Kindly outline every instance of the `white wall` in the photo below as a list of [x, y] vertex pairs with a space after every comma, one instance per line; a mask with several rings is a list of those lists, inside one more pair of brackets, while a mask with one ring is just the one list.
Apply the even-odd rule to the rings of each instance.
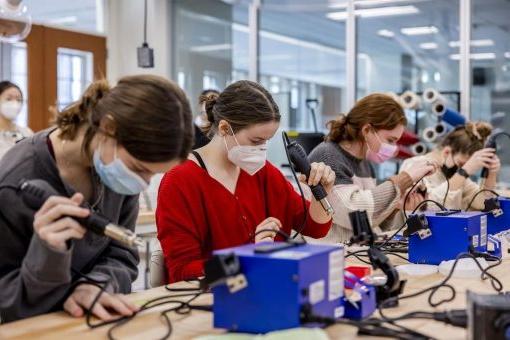
[[[150, 47], [154, 49], [155, 67], [147, 69], [137, 67], [137, 47], [141, 46], [143, 39], [144, 0], [105, 0], [105, 32], [107, 39], [107, 78], [113, 84], [120, 78], [127, 75], [144, 74], [154, 74], [169, 78], [171, 74], [171, 33], [169, 0], [148, 0], [147, 23], [147, 40]], [[151, 201], [152, 208], [156, 208], [156, 200], [161, 176], [159, 175], [153, 178], [147, 191]]]
[[107, 38], [108, 55], [107, 60], [107, 77], [113, 83], [123, 76], [137, 74], [154, 74], [169, 77], [171, 72], [170, 55], [171, 33], [169, 0], [148, 0], [148, 7], [147, 16], [148, 20], [147, 29], [147, 40], [150, 47], [154, 49], [155, 61], [155, 67], [148, 69], [138, 68], [137, 63], [137, 47], [141, 46], [143, 38], [144, 0], [105, 0], [105, 31]]

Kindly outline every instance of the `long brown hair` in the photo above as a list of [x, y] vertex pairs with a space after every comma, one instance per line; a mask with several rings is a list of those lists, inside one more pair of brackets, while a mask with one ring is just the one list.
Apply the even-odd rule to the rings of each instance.
[[458, 153], [470, 155], [484, 147], [486, 140], [492, 131], [492, 127], [489, 123], [483, 122], [468, 122], [467, 124], [457, 127], [446, 135], [440, 143], [440, 147], [443, 148], [448, 146], [452, 149], [452, 153], [456, 154]]
[[241, 80], [230, 85], [218, 95], [213, 93], [208, 94], [206, 100], [205, 105], [208, 119], [210, 126], [205, 129], [206, 133], [210, 136], [217, 132], [219, 121], [224, 120], [230, 124], [234, 133], [255, 124], [273, 121], [280, 121], [281, 116], [277, 105], [269, 92], [262, 86], [258, 83], [246, 80]]
[[115, 133], [114, 138], [136, 159], [149, 162], [161, 162], [176, 159], [185, 159], [190, 151], [193, 139], [192, 118], [190, 106], [184, 92], [175, 84], [159, 76], [147, 75], [123, 77], [115, 87], [111, 88], [105, 80], [96, 81], [89, 86], [79, 100], [56, 114], [55, 122], [61, 131], [60, 138], [71, 140], [75, 138], [79, 129], [85, 125], [86, 129], [83, 147], [86, 152], [93, 137], [99, 130], [100, 123], [103, 118], [109, 116], [115, 125]]
[[401, 105], [392, 98], [385, 94], [375, 93], [367, 96], [358, 101], [347, 115], [341, 114], [338, 119], [330, 121], [327, 125], [330, 131], [326, 138], [327, 141], [338, 143], [342, 141], [356, 141], [362, 139], [361, 132], [362, 127], [366, 124], [370, 124], [374, 129], [378, 130], [382, 129], [389, 130], [393, 129], [401, 124], [405, 126], [407, 122], [404, 111]]

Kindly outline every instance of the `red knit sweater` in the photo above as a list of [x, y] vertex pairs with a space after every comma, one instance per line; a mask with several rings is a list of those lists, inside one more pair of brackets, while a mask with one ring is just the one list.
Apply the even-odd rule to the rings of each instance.
[[[203, 262], [210, 257], [213, 250], [241, 245], [252, 241], [256, 227], [267, 217], [274, 217], [280, 220], [286, 233], [290, 233], [291, 229], [299, 229], [303, 219], [303, 210], [301, 197], [278, 169], [268, 162], [262, 169], [252, 176], [241, 170], [234, 195], [194, 162], [189, 159], [163, 176], [159, 191], [156, 218], [159, 239], [164, 253], [169, 282], [173, 282], [203, 276]], [[316, 238], [324, 237], [330, 229], [331, 222], [323, 224], [316, 223], [308, 216], [303, 234]]]

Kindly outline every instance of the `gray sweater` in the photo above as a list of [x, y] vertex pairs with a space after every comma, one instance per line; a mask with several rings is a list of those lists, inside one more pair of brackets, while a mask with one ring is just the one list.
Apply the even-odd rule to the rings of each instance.
[[[34, 211], [25, 205], [19, 195], [11, 189], [0, 188], [0, 315], [3, 323], [61, 309], [63, 303], [80, 277], [76, 275], [77, 271], [87, 274], [96, 280], [110, 280], [109, 292], [130, 293], [132, 281], [136, 278], [139, 259], [137, 248], [128, 248], [107, 238], [88, 232], [83, 239], [71, 241], [69, 250], [62, 252], [52, 249], [33, 232]], [[61, 194], [69, 197], [75, 192], [70, 186], [62, 181], [47, 142], [50, 129], [38, 133], [20, 142], [11, 149], [0, 162], [0, 185], [16, 185], [23, 179], [45, 179]], [[133, 230], [138, 212], [138, 196], [122, 196], [105, 187], [103, 196], [95, 208], [113, 222]]]
[[329, 197], [335, 211], [333, 218], [334, 224], [329, 233], [323, 240], [326, 243], [347, 242], [352, 235], [352, 229], [348, 216], [349, 212], [356, 210], [367, 211], [373, 227], [379, 227], [395, 210], [396, 203], [400, 197], [400, 192], [393, 182], [389, 180], [377, 185], [375, 173], [369, 161], [362, 159], [358, 159], [343, 149], [336, 143], [327, 141], [320, 144], [310, 153], [309, 158], [310, 162], [322, 162], [330, 166], [336, 175], [335, 185]]

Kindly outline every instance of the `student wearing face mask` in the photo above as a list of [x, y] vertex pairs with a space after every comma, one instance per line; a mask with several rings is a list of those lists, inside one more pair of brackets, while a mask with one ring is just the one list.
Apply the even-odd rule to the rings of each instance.
[[17, 142], [23, 138], [31, 136], [34, 133], [28, 128], [17, 125], [15, 121], [22, 109], [23, 98], [21, 90], [17, 85], [9, 81], [2, 81], [0, 84], [0, 158]]
[[23, 179], [44, 179], [63, 196], [49, 198], [39, 210], [35, 211], [26, 206], [17, 191], [3, 187], [0, 191], [0, 201], [8, 204], [0, 209], [0, 312], [3, 323], [61, 309], [76, 317], [83, 316], [99, 292], [99, 287], [86, 283], [75, 273], [80, 272], [98, 281], [110, 281], [91, 312], [100, 319], [111, 320], [115, 314], [130, 315], [138, 309], [120, 293], [130, 293], [132, 281], [137, 277], [138, 252], [136, 248], [125, 246], [107, 237], [97, 235], [84, 229], [73, 217], [86, 217], [91, 211], [78, 206], [84, 202], [92, 209], [107, 217], [111, 222], [133, 230], [138, 213], [138, 194], [146, 188], [151, 177], [157, 173], [164, 173], [187, 157], [193, 141], [191, 110], [184, 92], [174, 84], [160, 77], [144, 75], [122, 78], [113, 89], [103, 80], [90, 85], [80, 100], [56, 114], [56, 126], [40, 132], [18, 143], [5, 155], [0, 165], [0, 185], [17, 185]]
[[[353, 235], [348, 213], [352, 211], [361, 210], [367, 211], [370, 220], [373, 227], [381, 227], [384, 221], [390, 221], [392, 216], [397, 212], [401, 205], [403, 196], [413, 183], [424, 175], [434, 171], [435, 167], [424, 161], [417, 162], [416, 166], [377, 185], [373, 165], [387, 161], [394, 157], [397, 151], [396, 143], [401, 136], [407, 123], [403, 108], [394, 100], [385, 94], [372, 94], [359, 100], [347, 115], [343, 115], [328, 124], [330, 130], [325, 142], [318, 145], [309, 155], [310, 162], [323, 162], [331, 167], [335, 171], [336, 177], [335, 185], [330, 196], [330, 200], [335, 210], [333, 218], [333, 226], [328, 234], [321, 242], [329, 243], [348, 242]], [[410, 195], [416, 204], [422, 200], [418, 193], [414, 193]]]
[[[204, 261], [210, 257], [213, 250], [236, 246], [252, 242], [282, 240], [281, 236], [276, 236], [277, 229], [286, 233], [301, 229], [304, 215], [301, 197], [278, 169], [266, 160], [267, 141], [273, 137], [279, 126], [280, 116], [278, 106], [266, 89], [252, 81], [238, 81], [227, 87], [220, 95], [212, 94], [207, 97], [206, 106], [211, 142], [193, 153], [188, 160], [165, 175], [160, 185], [156, 215], [158, 235], [164, 255], [170, 282], [196, 278], [204, 275]], [[312, 237], [324, 237], [330, 228], [331, 220], [317, 200], [307, 202], [309, 213], [302, 233]], [[331, 168], [321, 163], [313, 163], [308, 185], [322, 183], [328, 193], [331, 189], [335, 176]]]
[[204, 131], [209, 125], [206, 112], [205, 105], [208, 95], [213, 94], [219, 95], [218, 91], [211, 89], [203, 90], [198, 99], [199, 114], [195, 117], [194, 121], [195, 139], [193, 147], [193, 150], [200, 148], [204, 146], [209, 143], [210, 139]]
[[[484, 148], [486, 140], [491, 133], [492, 127], [486, 122], [470, 122], [465, 125], [456, 128], [445, 136], [436, 149], [425, 155], [408, 159], [402, 164], [401, 171], [406, 171], [425, 161], [441, 163], [441, 171], [422, 180], [426, 187], [429, 198], [444, 204], [447, 208], [464, 210], [468, 208], [469, 203], [477, 192], [482, 189], [494, 189], [501, 166], [499, 159], [493, 148]], [[471, 180], [470, 176], [477, 174], [484, 167], [489, 168], [489, 174], [483, 188]], [[484, 201], [487, 195], [481, 194], [476, 197], [471, 206], [475, 210], [481, 210], [484, 206]]]

